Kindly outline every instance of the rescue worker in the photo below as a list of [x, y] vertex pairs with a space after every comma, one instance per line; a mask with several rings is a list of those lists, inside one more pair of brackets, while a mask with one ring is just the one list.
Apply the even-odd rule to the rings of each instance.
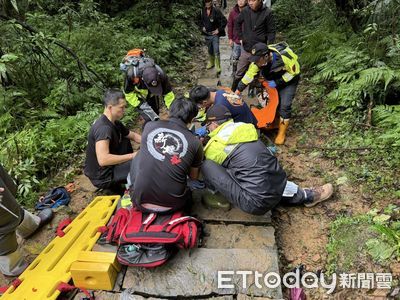
[[52, 208], [47, 208], [41, 211], [37, 216], [32, 214], [20, 206], [15, 198], [17, 190], [17, 186], [9, 175], [0, 163], [0, 271], [3, 275], [10, 276], [19, 276], [26, 268], [28, 264], [24, 259], [18, 247], [17, 239], [17, 235], [24, 239], [28, 238], [36, 232], [41, 227], [50, 221], [53, 216]]
[[227, 20], [220, 10], [214, 6], [212, 0], [204, 0], [204, 6], [200, 14], [198, 23], [201, 29], [202, 34], [205, 36], [205, 40], [208, 50], [209, 57], [206, 69], [212, 69], [214, 66], [218, 77], [220, 75], [221, 71], [220, 53], [219, 46], [219, 41], [220, 37], [226, 35], [225, 31], [225, 27], [227, 23]]
[[210, 139], [204, 149], [206, 160], [202, 163], [201, 172], [207, 187], [220, 193], [233, 205], [248, 213], [258, 215], [264, 214], [279, 204], [290, 204], [303, 205], [310, 207], [328, 199], [332, 196], [333, 192], [332, 184], [327, 184], [314, 188], [303, 189], [294, 183], [287, 180], [286, 174], [279, 164], [277, 159], [258, 137], [255, 125], [239, 122], [234, 124], [231, 114], [227, 108], [221, 105], [214, 105], [207, 112], [206, 120]]
[[170, 108], [168, 120], [159, 120], [155, 122], [149, 122], [145, 127], [142, 136], [143, 142], [138, 154], [132, 161], [130, 172], [130, 194], [137, 208], [145, 212], [157, 211], [158, 212], [174, 211], [184, 209], [190, 203], [191, 197], [191, 193], [188, 187], [188, 176], [192, 179], [197, 179], [200, 166], [203, 160], [203, 148], [199, 140], [188, 128], [188, 126], [196, 116], [198, 112], [198, 108], [193, 101], [183, 98], [178, 98], [172, 104]]
[[291, 116], [292, 104], [300, 78], [300, 66], [298, 62], [298, 57], [289, 47], [286, 43], [282, 42], [274, 45], [267, 45], [263, 43], [259, 43], [255, 44], [251, 51], [252, 55], [249, 59], [251, 63], [248, 70], [245, 75], [239, 83], [236, 92], [240, 93], [252, 82], [258, 73], [267, 81], [270, 87], [277, 88], [279, 95], [279, 104], [278, 111], [280, 115], [280, 119], [278, 133], [275, 139], [275, 144], [280, 145], [284, 144], [287, 130]]
[[256, 43], [260, 42], [268, 44], [272, 44], [275, 40], [276, 30], [275, 19], [271, 9], [263, 5], [263, 0], [248, 0], [248, 6], [244, 8], [235, 21], [234, 29], [237, 33], [242, 45], [242, 49], [237, 68], [237, 70], [231, 89], [235, 91], [239, 82], [244, 75], [249, 65], [248, 59], [252, 48]]
[[140, 49], [133, 49], [128, 52], [120, 66], [121, 71], [125, 73], [124, 91], [126, 100], [132, 106], [139, 109], [140, 115], [144, 118], [145, 122], [152, 121], [159, 119], [160, 101], [162, 97], [168, 110], [175, 97], [169, 79], [163, 70], [156, 64], [152, 58], [145, 56], [144, 51]]
[[122, 193], [124, 189], [122, 185], [126, 183], [126, 179], [130, 168], [130, 162], [137, 152], [133, 152], [131, 141], [141, 144], [141, 136], [125, 127], [120, 121], [124, 115], [126, 107], [125, 95], [119, 89], [110, 89], [105, 94], [103, 99], [104, 109], [103, 114], [94, 122], [89, 131], [84, 172], [96, 188], [109, 189], [117, 193]]

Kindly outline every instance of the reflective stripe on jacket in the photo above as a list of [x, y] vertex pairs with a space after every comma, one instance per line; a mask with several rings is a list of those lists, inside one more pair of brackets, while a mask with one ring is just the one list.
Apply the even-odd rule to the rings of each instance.
[[[145, 101], [149, 93], [150, 92], [146, 89], [138, 89], [136, 86], [133, 92], [125, 93], [125, 97], [127, 102], [134, 107], [139, 107], [142, 102]], [[169, 109], [171, 105], [175, 98], [174, 92], [170, 91], [170, 92], [163, 96], [166, 107]]]
[[[277, 85], [291, 81], [296, 75], [300, 74], [300, 66], [298, 62], [298, 56], [290, 49], [286, 43], [283, 42], [278, 44], [268, 45], [268, 47], [275, 57], [271, 66], [270, 72], [281, 72], [282, 74], [277, 81]], [[260, 72], [260, 68], [254, 63], [251, 63], [247, 71], [241, 81], [245, 86], [249, 85], [254, 79], [256, 75]]]

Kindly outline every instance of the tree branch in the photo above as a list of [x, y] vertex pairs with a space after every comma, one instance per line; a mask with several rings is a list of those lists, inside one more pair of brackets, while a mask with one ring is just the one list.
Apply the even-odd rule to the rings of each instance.
[[[85, 64], [73, 50], [63, 43], [59, 41], [52, 37], [52, 41], [58, 46], [64, 50], [72, 56], [77, 62], [79, 66], [83, 68], [85, 71], [89, 78], [95, 86], [104, 91], [104, 88], [97, 83], [99, 82], [103, 83], [102, 78], [93, 70]], [[39, 32], [27, 23], [14, 19], [2, 14], [0, 14], [0, 19], [2, 19], [8, 21], [12, 21], [20, 25], [25, 29], [31, 33], [37, 34]], [[93, 78], [92, 74], [94, 75], [97, 80], [97, 81]]]

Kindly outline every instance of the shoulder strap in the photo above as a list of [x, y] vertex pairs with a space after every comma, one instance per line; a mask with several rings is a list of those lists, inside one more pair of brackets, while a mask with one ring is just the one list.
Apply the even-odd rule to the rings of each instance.
[[150, 213], [144, 221], [143, 219], [142, 225], [140, 229], [140, 231], [146, 231], [148, 228], [154, 221], [157, 217], [157, 214], [155, 213]]
[[182, 223], [188, 221], [192, 221], [198, 224], [201, 224], [201, 222], [197, 219], [193, 217], [189, 216], [184, 216], [170, 221], [169, 223], [165, 225], [162, 231], [167, 232], [171, 231], [173, 228]]

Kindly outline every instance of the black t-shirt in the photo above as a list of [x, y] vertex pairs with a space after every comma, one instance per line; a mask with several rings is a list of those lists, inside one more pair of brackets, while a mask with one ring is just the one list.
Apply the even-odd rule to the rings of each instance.
[[103, 140], [109, 140], [109, 148], [110, 154], [120, 155], [126, 153], [121, 153], [121, 140], [129, 134], [129, 130], [119, 121], [115, 121], [114, 125], [104, 114], [93, 123], [88, 135], [88, 143], [86, 151], [86, 156], [84, 172], [87, 177], [89, 177], [94, 185], [100, 185], [110, 181], [112, 178], [113, 166], [107, 166], [101, 167], [98, 162], [95, 148], [96, 142]]
[[[190, 196], [190, 192], [187, 188], [187, 177], [191, 167], [197, 168], [201, 165], [203, 158], [203, 149], [199, 140], [189, 131], [184, 123], [180, 120], [172, 117], [169, 121], [163, 120], [147, 123], [143, 131], [141, 147], [139, 154], [134, 160], [138, 159], [138, 161], [132, 164], [131, 172], [133, 188], [133, 196], [136, 202], [141, 204], [148, 203], [167, 207], [171, 207], [175, 210], [182, 209]], [[137, 169], [133, 170], [133, 164], [137, 164]]]

